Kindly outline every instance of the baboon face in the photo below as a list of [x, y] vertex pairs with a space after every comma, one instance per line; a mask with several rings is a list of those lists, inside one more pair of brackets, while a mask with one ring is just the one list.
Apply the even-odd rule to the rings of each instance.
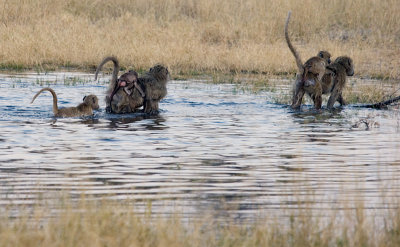
[[124, 87], [131, 83], [137, 83], [138, 77], [138, 75], [136, 71], [130, 70], [129, 72], [122, 75], [120, 77], [117, 81], [120, 87]]
[[160, 81], [169, 79], [169, 73], [168, 68], [160, 64], [158, 64], [151, 68], [150, 68], [149, 72], [154, 75], [155, 78]]
[[341, 56], [343, 57], [339, 57], [334, 61], [340, 64], [345, 68], [347, 76], [353, 76], [354, 74], [354, 67], [353, 62], [351, 58], [346, 56]]
[[329, 58], [331, 58], [331, 54], [329, 52], [325, 51], [321, 51], [318, 53], [318, 57], [322, 58], [327, 61], [327, 64], [330, 64], [331, 63], [331, 59]]
[[95, 110], [99, 109], [98, 99], [96, 95], [88, 95], [83, 98], [84, 103], [88, 104], [89, 105]]

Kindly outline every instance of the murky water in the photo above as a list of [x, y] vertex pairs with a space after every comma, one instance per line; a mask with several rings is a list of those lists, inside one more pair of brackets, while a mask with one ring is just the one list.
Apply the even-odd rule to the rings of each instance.
[[94, 117], [85, 118], [53, 119], [51, 110], [52, 98], [46, 91], [30, 105], [31, 98], [41, 88], [49, 83], [59, 96], [59, 106], [73, 106], [78, 104], [86, 94], [94, 93], [102, 99], [107, 85], [93, 82], [93, 75], [77, 73], [57, 73], [45, 75], [23, 74], [0, 76], [0, 205], [31, 204], [38, 198], [57, 198], [59, 191], [66, 191], [73, 197], [78, 197], [83, 192], [96, 197], [120, 200], [133, 200], [144, 203], [152, 199], [154, 211], [164, 212], [172, 209], [164, 205], [171, 205], [187, 215], [200, 215], [206, 212], [214, 212], [221, 217], [248, 218], [256, 217], [261, 213], [281, 215], [300, 203], [318, 209], [333, 209], [363, 201], [364, 207], [376, 210], [397, 206], [396, 202], [400, 196], [400, 113], [398, 109], [384, 110], [373, 110], [348, 107], [333, 112], [325, 111], [317, 113], [307, 109], [302, 112], [293, 112], [284, 105], [273, 104], [274, 93], [263, 91], [255, 94], [230, 84], [208, 84], [197, 81], [173, 81], [168, 84], [169, 95], [160, 105], [161, 115], [154, 117], [146, 117], [140, 114], [112, 115], [104, 113], [105, 103], [101, 101], [102, 111], [96, 112]]

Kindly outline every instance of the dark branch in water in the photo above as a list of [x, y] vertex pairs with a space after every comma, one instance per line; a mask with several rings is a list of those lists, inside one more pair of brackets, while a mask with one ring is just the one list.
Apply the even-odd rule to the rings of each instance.
[[389, 99], [389, 100], [378, 102], [379, 103], [364, 105], [356, 106], [354, 107], [367, 108], [382, 109], [387, 108], [387, 106], [395, 102], [400, 101], [400, 96], [397, 96], [397, 97]]

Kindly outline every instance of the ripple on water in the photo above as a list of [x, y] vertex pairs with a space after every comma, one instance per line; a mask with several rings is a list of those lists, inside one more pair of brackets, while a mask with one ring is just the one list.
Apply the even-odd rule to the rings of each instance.
[[[300, 198], [320, 208], [339, 207], [340, 203], [355, 202], [367, 196], [366, 207], [382, 207], [384, 202], [379, 198], [383, 189], [387, 190], [388, 198], [398, 198], [400, 189], [396, 179], [400, 175], [399, 112], [395, 110], [381, 111], [347, 107], [333, 111], [315, 111], [307, 107], [301, 112], [293, 112], [286, 106], [267, 102], [272, 93], [265, 91], [255, 94], [244, 91], [239, 92], [230, 84], [219, 85], [196, 82], [172, 82], [168, 84], [169, 95], [160, 105], [162, 110], [160, 115], [149, 117], [142, 114], [112, 115], [99, 110], [93, 117], [81, 118], [55, 119], [51, 111], [52, 98], [50, 94], [43, 94], [31, 105], [30, 98], [41, 88], [30, 81], [35, 80], [35, 74], [18, 78], [21, 84], [10, 81], [0, 83], [0, 175], [0, 205], [34, 203], [37, 197], [56, 198], [59, 191], [68, 191], [72, 197], [78, 197], [83, 192], [98, 197], [107, 197], [118, 200], [154, 201], [156, 211], [161, 212], [163, 203], [184, 207], [186, 212], [201, 214], [209, 210], [221, 211], [221, 217], [253, 217], [259, 212], [272, 212], [276, 215], [285, 214], [279, 210], [294, 208]], [[87, 83], [83, 85], [71, 86], [57, 84], [53, 86], [60, 98], [60, 106], [74, 106], [87, 94], [94, 93], [101, 98], [107, 85]], [[354, 127], [358, 120], [367, 118], [380, 124], [368, 129], [361, 125]], [[51, 74], [48, 78], [60, 78], [63, 76]]]

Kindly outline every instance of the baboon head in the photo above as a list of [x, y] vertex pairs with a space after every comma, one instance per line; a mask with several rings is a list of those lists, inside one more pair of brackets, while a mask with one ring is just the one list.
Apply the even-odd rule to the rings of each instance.
[[129, 72], [122, 75], [121, 75], [117, 81], [120, 87], [124, 87], [131, 83], [137, 83], [138, 77], [138, 75], [136, 71], [130, 70]]
[[346, 56], [342, 56], [337, 58], [336, 57], [335, 63], [337, 63], [341, 65], [345, 68], [347, 76], [353, 76], [354, 74], [354, 67], [353, 62], [351, 58]]
[[331, 54], [329, 52], [325, 51], [321, 51], [318, 53], [318, 57], [323, 58], [325, 61], [326, 59], [327, 64], [330, 64], [331, 63], [331, 59], [329, 58], [331, 58]]
[[83, 102], [90, 106], [91, 106], [91, 108], [95, 110], [99, 109], [98, 99], [96, 95], [88, 95], [83, 98]]
[[157, 81], [162, 81], [169, 80], [169, 76], [170, 76], [168, 69], [168, 68], [160, 64], [158, 64], [149, 69], [149, 73], [152, 74]]

